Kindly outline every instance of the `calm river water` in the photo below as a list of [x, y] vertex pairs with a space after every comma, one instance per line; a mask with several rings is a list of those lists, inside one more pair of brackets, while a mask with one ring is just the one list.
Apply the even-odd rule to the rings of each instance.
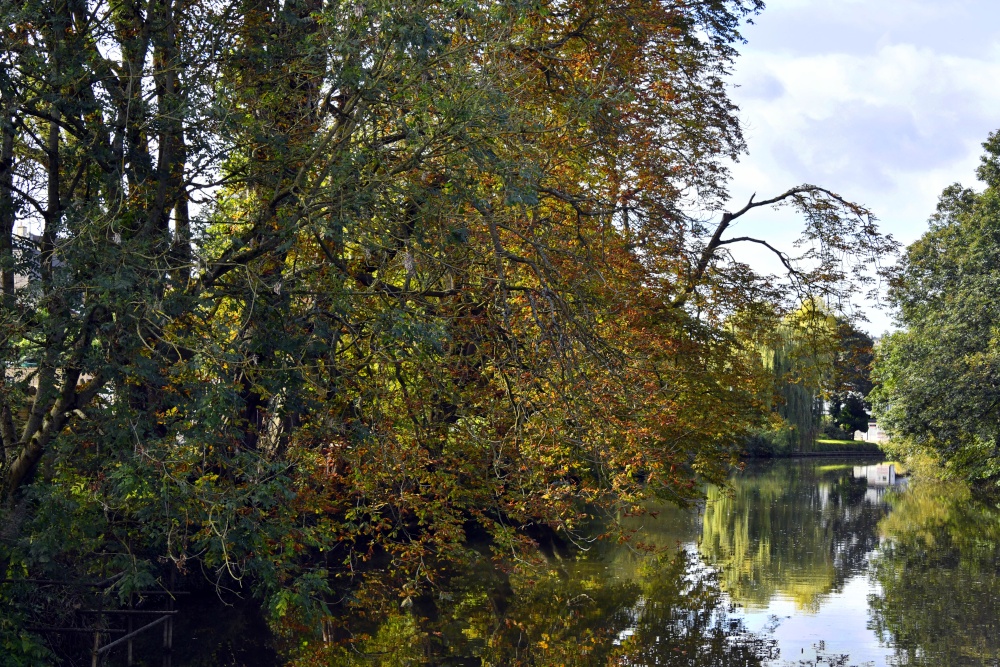
[[[704, 576], [721, 590], [723, 603], [709, 612], [726, 620], [717, 625], [725, 631], [730, 651], [705, 660], [659, 662], [650, 658], [677, 652], [654, 645], [663, 639], [653, 632], [643, 636], [628, 628], [620, 634], [624, 643], [635, 640], [651, 642], [649, 650], [636, 646], [625, 654], [638, 659], [626, 664], [783, 665], [929, 666], [1000, 665], [1000, 510], [975, 502], [962, 485], [901, 479], [888, 480], [877, 461], [815, 458], [784, 460], [752, 465], [734, 477], [731, 490], [710, 489], [706, 504], [695, 512], [665, 509], [658, 517], [633, 520], [646, 541], [663, 546], [675, 540], [688, 558], [688, 581]], [[618, 547], [590, 557], [608, 579], [634, 579], [635, 556]]]
[[[689, 667], [874, 666], [919, 666], [935, 667], [1000, 665], [1000, 509], [976, 502], [960, 484], [915, 480], [891, 485], [872, 458], [859, 460], [810, 458], [751, 465], [735, 476], [729, 489], [710, 489], [705, 503], [696, 509], [654, 508], [653, 515], [619, 518], [635, 535], [629, 547], [610, 540], [594, 541], [582, 558], [561, 557], [555, 544], [546, 562], [512, 572], [498, 572], [485, 551], [477, 567], [453, 577], [449, 588], [374, 622], [365, 639], [333, 664], [368, 665], [536, 665], [541, 666], [672, 665]], [[277, 657], [260, 650], [241, 655], [213, 649], [211, 660], [188, 656], [175, 664], [272, 665]], [[182, 647], [206, 646], [205, 623], [196, 622]], [[263, 634], [250, 632], [238, 644]], [[595, 523], [594, 535], [608, 528]]]
[[[630, 546], [607, 540], [593, 542], [583, 558], [561, 558], [555, 547], [545, 565], [501, 574], [484, 563], [480, 571], [455, 578], [453, 590], [380, 626], [359, 650], [386, 665], [672, 665], [689, 667], [912, 666], [938, 667], [1000, 665], [1000, 509], [977, 502], [961, 484], [889, 478], [877, 459], [809, 458], [753, 464], [734, 477], [728, 489], [710, 489], [705, 503], [696, 509], [654, 508], [655, 516], [621, 517], [620, 522], [635, 532]], [[608, 529], [597, 523], [594, 535]]]

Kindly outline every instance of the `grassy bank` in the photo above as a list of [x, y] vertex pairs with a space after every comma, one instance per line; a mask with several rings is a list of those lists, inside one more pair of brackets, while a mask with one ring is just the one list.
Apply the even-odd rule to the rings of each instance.
[[775, 446], [770, 443], [752, 443], [757, 446], [748, 446], [747, 458], [783, 458], [805, 456], [828, 455], [880, 455], [884, 453], [877, 444], [863, 441], [830, 439], [821, 438], [816, 440], [811, 448], [807, 450], [794, 449], [790, 447]]
[[877, 444], [863, 441], [851, 440], [825, 439], [817, 439], [815, 442], [815, 447], [817, 451], [847, 450], [848, 451], [865, 451], [880, 452], [881, 450]]

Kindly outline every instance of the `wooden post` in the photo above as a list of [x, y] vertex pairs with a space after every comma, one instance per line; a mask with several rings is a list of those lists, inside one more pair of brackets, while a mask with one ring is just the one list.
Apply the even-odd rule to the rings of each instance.
[[162, 667], [171, 667], [169, 644], [169, 625], [170, 621], [168, 618], [163, 625], [163, 644]]
[[[92, 654], [91, 667], [99, 667], [100, 659], [100, 655], [99, 651], [100, 645], [100, 627], [103, 619], [102, 612], [103, 614], [104, 598], [99, 592], [99, 599], [94, 636], [94, 642]], [[102, 565], [102, 567], [102, 574], [107, 574]]]
[[[132, 637], [129, 637], [127, 644], [127, 663], [128, 667], [132, 667], [134, 665], [133, 650], [133, 641]], [[128, 618], [128, 633], [130, 636], [133, 630], [133, 616], [129, 615]]]
[[[173, 616], [171, 615], [164, 624], [163, 662], [162, 663], [163, 667], [172, 667], [172, 648], [173, 626]], [[176, 571], [172, 569], [170, 573], [170, 583], [168, 588], [167, 609], [173, 612], [174, 608], [174, 602], [173, 591], [175, 587], [175, 583]]]

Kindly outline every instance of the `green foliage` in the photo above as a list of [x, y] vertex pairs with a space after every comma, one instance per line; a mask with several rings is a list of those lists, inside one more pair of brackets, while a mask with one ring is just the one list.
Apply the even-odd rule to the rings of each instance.
[[[0, 591], [0, 667], [33, 667], [37, 665], [50, 664], [55, 657], [45, 644], [43, 638], [24, 630], [25, 621], [31, 618], [38, 609], [31, 609], [30, 593], [25, 590], [27, 584], [0, 584], [4, 589]], [[11, 590], [17, 585], [21, 590]], [[6, 556], [0, 552], [0, 557]]]
[[819, 432], [822, 409], [821, 395], [829, 386], [833, 368], [836, 320], [810, 299], [795, 312], [787, 315], [777, 327], [774, 336], [760, 347], [764, 365], [772, 374], [774, 395], [771, 402], [775, 423], [768, 429], [757, 430], [747, 441], [747, 450], [750, 455], [771, 456], [811, 450]]
[[[871, 338], [848, 321], [830, 314], [813, 299], [809, 299], [795, 312], [785, 316], [772, 337], [759, 346], [765, 365], [773, 375], [774, 396], [771, 400], [773, 418], [770, 428], [756, 430], [746, 441], [747, 455], [767, 457], [814, 450], [817, 436], [852, 439], [856, 430], [867, 431], [868, 415], [864, 398], [871, 389], [870, 370], [873, 352]], [[823, 414], [827, 401], [829, 405], [829, 416]]]
[[838, 344], [833, 363], [834, 367], [831, 390], [829, 394], [829, 411], [833, 424], [841, 430], [850, 439], [856, 431], [868, 432], [869, 406], [865, 400], [872, 389], [871, 370], [874, 359], [874, 341], [866, 333], [855, 328], [848, 322], [841, 321], [838, 328]]
[[832, 425], [840, 431], [839, 435], [852, 435], [857, 431], [867, 432], [870, 416], [867, 411], [864, 400], [856, 394], [836, 395], [831, 398], [830, 413]]
[[928, 232], [907, 249], [905, 260], [890, 292], [903, 330], [887, 336], [879, 345], [875, 376], [878, 384], [872, 399], [880, 424], [896, 438], [907, 441], [914, 448], [933, 452], [964, 477], [992, 482], [1000, 478], [1000, 346], [1000, 313], [997, 309], [1000, 281], [1000, 187], [994, 173], [1000, 147], [996, 133], [988, 142], [979, 175], [988, 185], [981, 194], [954, 184], [943, 191]]

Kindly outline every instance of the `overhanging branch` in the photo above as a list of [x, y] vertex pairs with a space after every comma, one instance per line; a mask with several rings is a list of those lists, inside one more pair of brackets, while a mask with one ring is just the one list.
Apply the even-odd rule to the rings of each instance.
[[794, 276], [802, 275], [792, 266], [789, 257], [763, 240], [747, 237], [738, 237], [724, 240], [722, 236], [733, 222], [755, 208], [780, 204], [791, 199], [795, 200], [807, 196], [817, 196], [830, 199], [855, 215], [862, 215], [866, 213], [863, 208], [844, 199], [832, 191], [813, 185], [802, 185], [790, 189], [774, 197], [754, 202], [756, 192], [742, 208], [734, 212], [725, 212], [710, 239], [704, 248], [694, 269], [684, 287], [671, 302], [672, 307], [681, 308], [703, 281], [707, 270], [718, 249], [723, 245], [743, 241], [752, 242], [767, 246], [771, 251], [778, 255], [786, 269]]

